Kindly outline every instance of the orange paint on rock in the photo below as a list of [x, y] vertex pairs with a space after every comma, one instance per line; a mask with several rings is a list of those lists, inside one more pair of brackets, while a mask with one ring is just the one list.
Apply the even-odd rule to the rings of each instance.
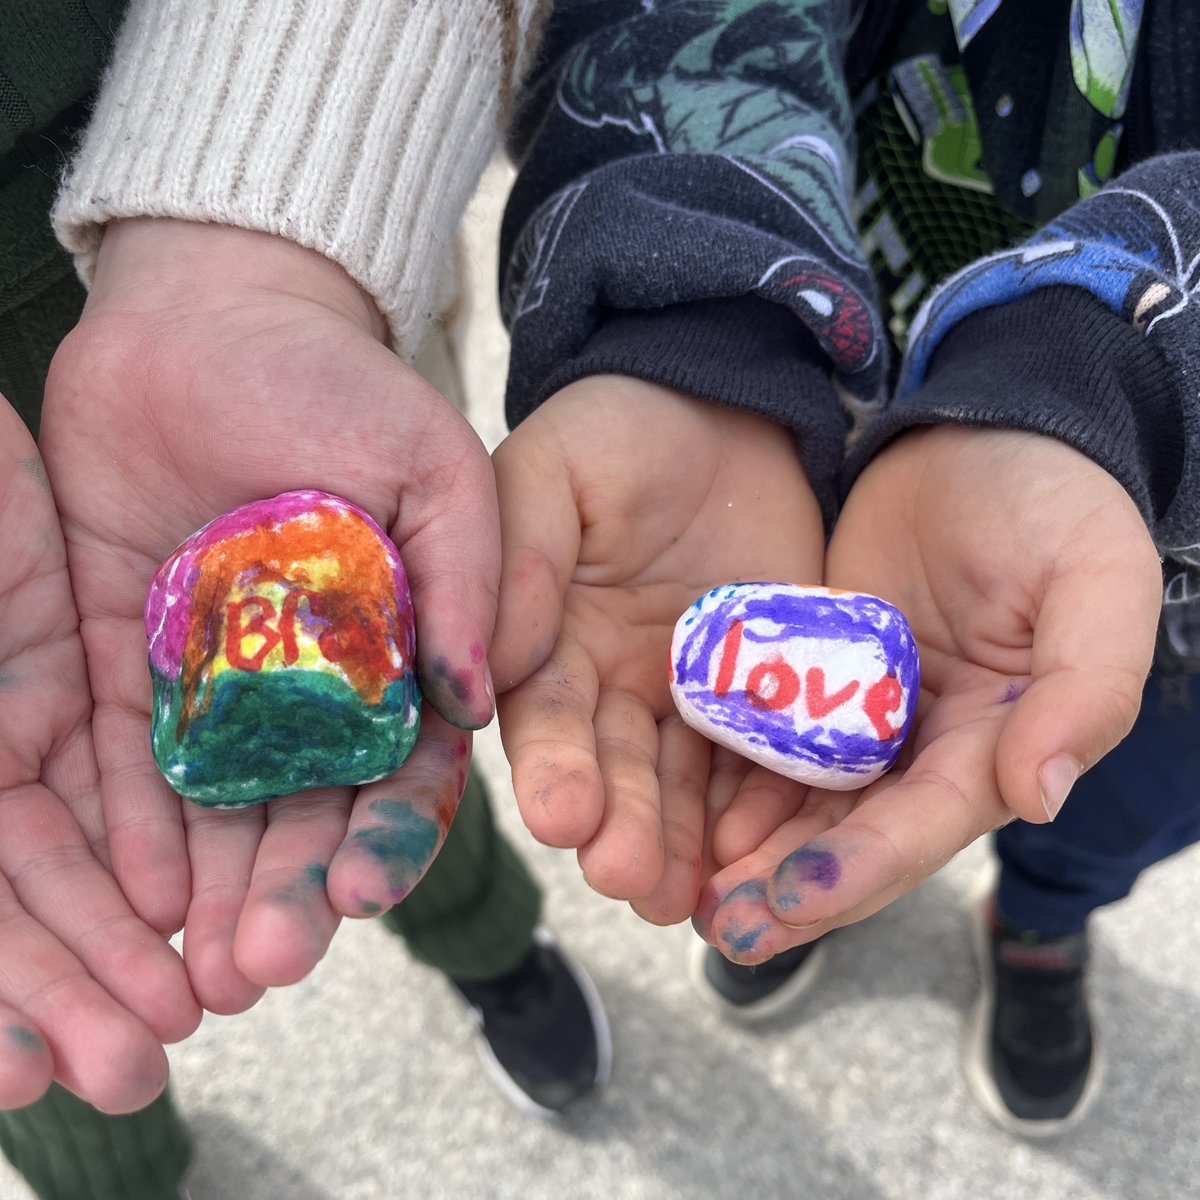
[[[303, 592], [312, 616], [329, 623], [317, 640], [323, 655], [345, 672], [347, 679], [367, 704], [378, 704], [388, 684], [402, 676], [409, 663], [393, 664], [389, 650], [389, 639], [406, 661], [410, 645], [397, 604], [393, 567], [373, 530], [358, 515], [324, 509], [276, 524], [264, 523], [212, 545], [196, 559], [199, 578], [191, 597], [193, 620], [184, 648], [181, 679], [183, 702], [179, 732], [181, 737], [193, 715], [208, 708], [195, 700], [205, 672], [222, 646], [227, 605], [241, 575], [256, 570], [255, 582]], [[315, 589], [310, 571], [314, 563], [334, 559], [347, 586]], [[290, 613], [293, 618], [301, 598], [297, 596]]]

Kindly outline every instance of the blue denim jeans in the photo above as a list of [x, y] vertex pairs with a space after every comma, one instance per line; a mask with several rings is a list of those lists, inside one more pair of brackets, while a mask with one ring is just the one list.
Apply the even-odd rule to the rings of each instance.
[[1001, 918], [1012, 927], [1052, 935], [1081, 931], [1092, 910], [1127, 896], [1142, 870], [1200, 840], [1200, 674], [1165, 681], [1156, 669], [1147, 683], [1140, 713], [1130, 736], [1077, 782], [1056, 821], [1042, 826], [1016, 821], [997, 832], [995, 840], [1001, 866], [997, 902]]

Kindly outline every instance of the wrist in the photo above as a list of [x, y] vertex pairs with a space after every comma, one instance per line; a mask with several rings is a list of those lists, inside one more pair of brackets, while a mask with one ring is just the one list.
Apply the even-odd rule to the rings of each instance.
[[821, 506], [825, 520], [831, 525], [836, 506], [835, 476], [842, 458], [848, 420], [832, 383], [827, 358], [810, 331], [788, 308], [753, 295], [683, 302], [657, 309], [600, 309], [597, 327], [583, 345], [544, 378], [521, 377], [525, 357], [515, 341], [507, 402], [508, 420], [514, 427], [548, 397], [577, 382], [599, 374], [643, 380], [714, 405], [714, 412], [754, 414], [787, 437]]
[[160, 314], [174, 310], [192, 312], [257, 304], [273, 296], [313, 303], [352, 323], [379, 341], [386, 340], [386, 324], [372, 298], [334, 261], [313, 250], [273, 234], [224, 225], [163, 218], [134, 218], [110, 222], [103, 233], [87, 310], [102, 308], [129, 313]]

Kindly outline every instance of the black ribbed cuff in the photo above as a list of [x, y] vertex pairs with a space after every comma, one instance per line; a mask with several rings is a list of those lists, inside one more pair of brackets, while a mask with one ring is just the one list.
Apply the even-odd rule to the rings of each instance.
[[882, 446], [907, 429], [932, 424], [960, 424], [1019, 429], [1053, 436], [1073, 446], [1108, 471], [1126, 488], [1148, 522], [1164, 515], [1179, 485], [1183, 467], [1184, 439], [1182, 397], [1172, 369], [1153, 344], [1090, 292], [1070, 285], [1043, 288], [1010, 304], [983, 309], [968, 316], [947, 335], [935, 353], [924, 385], [913, 395], [893, 402], [864, 432], [850, 451], [843, 477], [844, 492]]
[[535, 393], [518, 404], [510, 397], [508, 417], [513, 426], [557, 391], [583, 377], [600, 374], [619, 374], [666, 386], [694, 397], [765, 416], [791, 429], [796, 435], [798, 453], [828, 526], [836, 513], [836, 480], [849, 421], [832, 385], [828, 360], [809, 330], [786, 307], [752, 296], [698, 301], [650, 310], [606, 312], [597, 331], [578, 352], [549, 375]]

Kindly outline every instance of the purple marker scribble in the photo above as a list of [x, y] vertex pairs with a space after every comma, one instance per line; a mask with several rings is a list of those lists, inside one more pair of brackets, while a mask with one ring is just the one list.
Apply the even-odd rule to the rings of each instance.
[[[713, 657], [719, 655], [732, 623], [743, 621], [742, 640], [760, 645], [785, 644], [796, 638], [871, 644], [881, 673], [897, 678], [904, 695], [916, 695], [919, 687], [919, 666], [916, 648], [903, 616], [887, 602], [866, 595], [842, 596], [820, 592], [801, 594], [780, 590], [767, 595], [738, 595], [745, 587], [773, 587], [773, 584], [741, 585], [713, 589], [693, 605], [686, 635], [673, 662], [676, 684], [700, 715], [744, 741], [769, 746], [776, 754], [853, 774], [872, 774], [894, 762], [913, 720], [915, 706], [910, 706], [902, 725], [889, 740], [840, 730], [831, 724], [814, 723], [798, 732], [789, 711], [773, 712], [753, 704], [745, 691], [715, 695], [709, 682]], [[703, 602], [714, 597], [735, 603], [702, 612]], [[767, 637], [753, 627], [756, 620], [768, 622], [776, 629]]]
[[842, 877], [842, 868], [837, 858], [832, 852], [807, 845], [791, 853], [778, 865], [772, 882], [775, 893], [775, 909], [780, 910], [789, 910], [799, 907], [805, 897], [804, 884], [814, 884], [823, 891], [833, 890]]
[[1004, 693], [1000, 698], [998, 703], [1003, 704], [1009, 704], [1013, 703], [1021, 697], [1027, 689], [1027, 685], [1017, 680], [1011, 680], [1008, 684]]

